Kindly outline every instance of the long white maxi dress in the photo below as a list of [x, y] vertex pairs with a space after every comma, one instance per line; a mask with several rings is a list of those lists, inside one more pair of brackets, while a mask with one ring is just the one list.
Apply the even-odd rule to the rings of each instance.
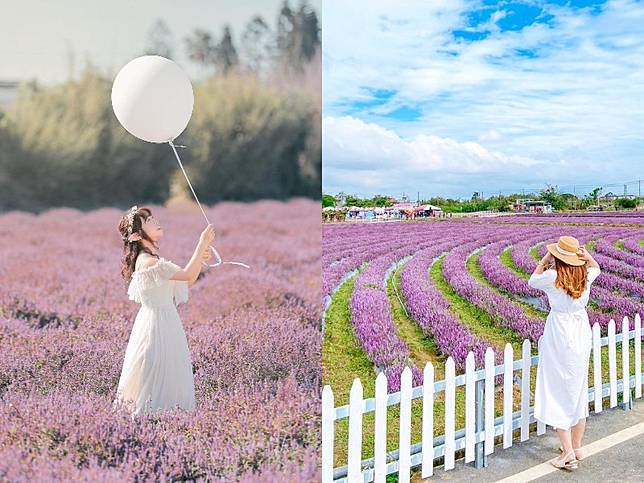
[[195, 393], [191, 359], [185, 333], [176, 306], [188, 301], [188, 282], [169, 279], [181, 268], [172, 262], [162, 257], [153, 265], [134, 272], [128, 288], [128, 297], [141, 305], [135, 319], [126, 350], [116, 396], [112, 406], [122, 403], [133, 416], [159, 409], [170, 409], [176, 406], [188, 410], [195, 409]]
[[553, 269], [546, 270], [541, 274], [532, 274], [528, 282], [531, 287], [542, 290], [547, 294], [551, 310], [547, 316], [543, 336], [539, 339], [538, 350], [539, 355], [536, 381], [534, 415], [536, 419], [557, 429], [568, 430], [581, 419], [588, 416], [588, 372], [590, 353], [592, 346], [592, 331], [586, 310], [591, 284], [601, 272], [598, 267], [588, 267], [587, 286], [580, 298], [574, 299], [563, 290], [554, 285], [558, 273]]

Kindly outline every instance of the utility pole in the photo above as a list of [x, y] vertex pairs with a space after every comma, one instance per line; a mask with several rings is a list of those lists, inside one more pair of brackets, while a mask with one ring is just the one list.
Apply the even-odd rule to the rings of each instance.
[[577, 186], [573, 185], [573, 189], [574, 203], [574, 209], [577, 210], [577, 202], [576, 191], [576, 187]]

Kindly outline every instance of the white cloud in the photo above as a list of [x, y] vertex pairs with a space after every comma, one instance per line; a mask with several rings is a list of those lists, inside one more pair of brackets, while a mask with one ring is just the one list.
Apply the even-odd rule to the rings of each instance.
[[[391, 169], [392, 158], [406, 152], [405, 169], [415, 169], [414, 158], [435, 167], [449, 158], [465, 166], [458, 188], [469, 194], [468, 180], [475, 174], [488, 170], [487, 184], [500, 188], [519, 186], [524, 182], [572, 184], [569, 169], [577, 170], [573, 175], [589, 183], [628, 181], [643, 175], [644, 121], [644, 3], [626, 0], [611, 1], [600, 15], [564, 7], [547, 7], [555, 19], [552, 27], [536, 23], [516, 32], [495, 30], [484, 40], [473, 42], [454, 41], [451, 30], [464, 28], [464, 14], [472, 2], [406, 2], [398, 7], [389, 2], [348, 2], [326, 1], [323, 19], [324, 51], [324, 125], [342, 140], [324, 139], [324, 168], [333, 167], [322, 186], [326, 192], [339, 185], [339, 165], [351, 186], [339, 186], [345, 190], [361, 189], [360, 178], [346, 174], [355, 161], [359, 170]], [[351, 109], [351, 104], [365, 97], [364, 86], [397, 91], [386, 103], [364, 110]], [[381, 193], [387, 190], [389, 183], [400, 182], [393, 190], [412, 189], [419, 179], [400, 170], [382, 177]], [[401, 121], [386, 115], [404, 105], [423, 112], [417, 121]], [[350, 138], [332, 126], [341, 120], [344, 129], [360, 132], [364, 139]], [[539, 55], [534, 58], [516, 56], [516, 49], [532, 49]], [[532, 165], [532, 170], [514, 170], [509, 178], [503, 167]], [[342, 155], [340, 146], [359, 145], [350, 154]], [[368, 183], [373, 186], [377, 177], [371, 173]], [[423, 153], [419, 158], [408, 154], [416, 151]], [[440, 169], [434, 172], [434, 182], [440, 175]], [[343, 118], [347, 113], [357, 119]], [[381, 155], [374, 155], [382, 145]], [[552, 170], [552, 166], [568, 169]]]
[[495, 129], [490, 130], [483, 133], [478, 137], [479, 141], [484, 143], [487, 142], [492, 143], [501, 141], [505, 139], [503, 135]]
[[[584, 165], [569, 159], [561, 159], [555, 162], [523, 156], [511, 155], [495, 150], [491, 150], [476, 142], [471, 141], [459, 142], [453, 139], [430, 135], [419, 135], [407, 140], [381, 126], [348, 116], [339, 117], [325, 116], [323, 120], [323, 184], [327, 192], [347, 191], [368, 195], [379, 193], [394, 193], [423, 189], [425, 193], [433, 186], [445, 194], [460, 195], [469, 193], [473, 189], [464, 182], [469, 181], [472, 186], [482, 186], [495, 193], [512, 181], [520, 180], [524, 187], [541, 187], [543, 180], [550, 182], [557, 179], [567, 179], [566, 184], [588, 182], [588, 174], [596, 175]], [[458, 193], [449, 192], [445, 187], [454, 187], [460, 189]], [[490, 184], [491, 178], [500, 181], [504, 186]]]

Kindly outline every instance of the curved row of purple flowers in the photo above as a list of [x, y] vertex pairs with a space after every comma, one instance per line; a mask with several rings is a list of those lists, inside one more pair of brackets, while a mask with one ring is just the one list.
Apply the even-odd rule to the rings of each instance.
[[[443, 353], [452, 356], [457, 366], [463, 364], [468, 352], [473, 351], [478, 364], [482, 362], [485, 351], [491, 343], [473, 335], [450, 309], [448, 302], [432, 283], [428, 270], [436, 257], [448, 251], [443, 264], [443, 273], [447, 281], [461, 297], [488, 313], [499, 326], [509, 328], [536, 344], [543, 331], [544, 320], [527, 315], [520, 305], [474, 278], [467, 269], [467, 260], [474, 253], [482, 249], [477, 261], [482, 273], [493, 285], [511, 294], [539, 299], [543, 308], [548, 309], [545, 295], [529, 287], [525, 280], [500, 261], [499, 256], [509, 246], [515, 266], [529, 275], [537, 263], [528, 251], [539, 241], [556, 241], [563, 227], [523, 226], [517, 234], [516, 227], [495, 225], [487, 223], [421, 223], [356, 225], [325, 233], [325, 253], [324, 258], [325, 292], [330, 292], [334, 283], [346, 275], [348, 267], [356, 268], [369, 261], [368, 266], [357, 278], [351, 301], [352, 322], [360, 342], [377, 369], [384, 369], [390, 382], [389, 389], [394, 391], [402, 369], [409, 361], [409, 348], [397, 334], [385, 285], [385, 279], [392, 266], [406, 257], [412, 257], [401, 272], [400, 286], [409, 315], [421, 328], [426, 336], [431, 337]], [[628, 248], [639, 244], [639, 234], [632, 228], [583, 226], [564, 229], [583, 241], [605, 239], [609, 247], [615, 239], [624, 239], [624, 249], [615, 253], [603, 243], [596, 256], [610, 259], [593, 288], [592, 296], [600, 310], [589, 310], [591, 323], [598, 322], [604, 330], [614, 313], [637, 313], [642, 307], [638, 299], [644, 288], [638, 281], [638, 267], [627, 264], [639, 253]], [[420, 380], [420, 369], [412, 367], [415, 384]]]
[[[542, 310], [548, 310], [547, 297], [540, 291], [534, 289], [527, 284], [526, 278], [519, 277], [500, 261], [499, 256], [508, 246], [517, 241], [516, 239], [490, 245], [482, 253], [478, 260], [482, 273], [489, 282], [508, 293], [522, 297], [538, 298], [541, 303]], [[643, 305], [627, 296], [615, 293], [600, 286], [593, 285], [591, 292], [591, 297], [602, 311], [592, 309], [588, 310], [591, 325], [596, 322], [600, 324], [602, 331], [606, 331], [609, 322], [613, 314], [635, 313], [642, 312]], [[523, 249], [543, 239], [543, 233], [521, 241]], [[581, 241], [586, 241], [598, 234], [576, 234]], [[528, 274], [535, 268], [536, 262], [531, 256], [528, 262], [531, 266]], [[556, 241], [556, 237], [546, 241]], [[603, 272], [598, 279], [605, 275]]]
[[392, 266], [406, 257], [430, 246], [437, 246], [440, 242], [441, 234], [434, 234], [426, 237], [422, 243], [412, 239], [409, 243], [400, 246], [397, 241], [398, 248], [372, 260], [362, 273], [356, 279], [350, 305], [352, 323], [357, 337], [368, 357], [374, 363], [376, 371], [384, 370], [387, 377], [389, 391], [397, 391], [400, 386], [400, 377], [405, 366], [410, 366], [412, 370], [413, 385], [422, 385], [422, 371], [409, 360], [409, 347], [398, 335], [392, 318], [390, 301], [386, 288], [386, 277]]

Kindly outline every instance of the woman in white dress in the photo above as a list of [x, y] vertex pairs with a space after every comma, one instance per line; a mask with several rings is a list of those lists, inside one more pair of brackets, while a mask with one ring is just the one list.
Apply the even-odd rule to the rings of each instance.
[[538, 349], [539, 355], [536, 381], [534, 414], [536, 419], [557, 429], [561, 444], [561, 455], [549, 461], [558, 468], [575, 469], [582, 458], [581, 443], [585, 427], [585, 419], [588, 415], [588, 388], [587, 383], [590, 352], [592, 347], [592, 331], [586, 310], [591, 284], [600, 273], [599, 265], [575, 237], [561, 236], [557, 242], [547, 245], [548, 252], [539, 263], [528, 281], [530, 286], [544, 291], [547, 295], [550, 307]]
[[135, 319], [126, 350], [116, 396], [112, 407], [124, 406], [132, 416], [148, 413], [154, 410], [178, 407], [187, 410], [195, 409], [195, 395], [192, 365], [186, 337], [176, 306], [188, 301], [188, 287], [194, 283], [200, 273], [202, 262], [210, 258], [209, 246], [214, 238], [212, 226], [208, 225], [201, 235], [196, 248], [188, 264], [183, 268], [158, 255], [158, 241], [163, 237], [163, 230], [149, 209], [133, 206], [119, 223], [119, 230], [124, 242], [124, 256], [121, 274], [129, 282], [128, 297], [141, 305]]

